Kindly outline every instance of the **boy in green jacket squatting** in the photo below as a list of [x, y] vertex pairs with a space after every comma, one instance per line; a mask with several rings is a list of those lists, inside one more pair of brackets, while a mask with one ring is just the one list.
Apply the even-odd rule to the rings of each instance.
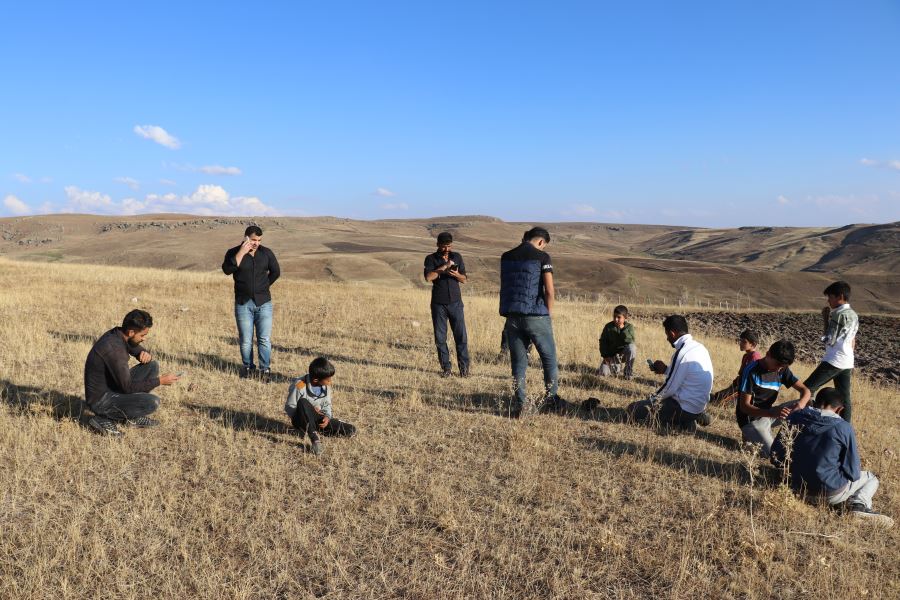
[[624, 363], [624, 377], [631, 380], [636, 353], [635, 336], [633, 325], [627, 322], [629, 314], [627, 307], [619, 305], [614, 308], [613, 315], [613, 320], [606, 324], [603, 329], [599, 341], [599, 347], [602, 359], [599, 369], [600, 376], [608, 376], [613, 372], [618, 373], [620, 368]]

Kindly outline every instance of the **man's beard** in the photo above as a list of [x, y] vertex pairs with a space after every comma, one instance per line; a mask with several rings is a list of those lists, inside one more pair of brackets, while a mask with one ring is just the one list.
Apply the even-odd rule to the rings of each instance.
[[130, 337], [126, 339], [126, 341], [129, 346], [136, 347], [140, 345], [140, 343], [136, 341], [133, 337]]

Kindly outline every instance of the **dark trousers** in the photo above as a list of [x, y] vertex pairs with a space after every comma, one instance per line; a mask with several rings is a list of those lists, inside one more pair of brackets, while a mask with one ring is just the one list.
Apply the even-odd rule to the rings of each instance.
[[445, 371], [451, 370], [450, 356], [447, 344], [448, 320], [452, 331], [456, 348], [457, 362], [461, 373], [467, 372], [469, 368], [469, 356], [467, 344], [467, 334], [464, 316], [464, 308], [461, 300], [447, 305], [439, 304], [431, 304], [431, 313], [434, 332], [434, 338], [441, 367]]
[[823, 361], [816, 368], [807, 378], [804, 382], [804, 385], [809, 388], [811, 393], [815, 396], [816, 391], [829, 381], [834, 380], [834, 386], [838, 391], [842, 393], [844, 401], [844, 408], [841, 415], [848, 423], [851, 419], [851, 381], [852, 369], [840, 369], [828, 363]]
[[[133, 393], [129, 394], [112, 392], [108, 392], [88, 407], [97, 415], [117, 421], [133, 420], [153, 413], [158, 409], [160, 402], [159, 396], [149, 393]], [[159, 376], [159, 364], [153, 360], [144, 364], [139, 364], [131, 368], [130, 372], [132, 381], [141, 381]]]
[[354, 425], [331, 418], [326, 426], [321, 427], [321, 423], [325, 420], [326, 415], [316, 412], [311, 403], [304, 397], [299, 399], [294, 415], [290, 418], [295, 429], [309, 436], [311, 441], [318, 441], [320, 435], [335, 437], [351, 437], [355, 435], [356, 429]]
[[[700, 415], [684, 411], [674, 398], [668, 397], [658, 401], [659, 409], [656, 415], [659, 426], [663, 428], [672, 428], [683, 431], [692, 432], [696, 430], [696, 421]], [[625, 411], [636, 421], [648, 421], [652, 414], [653, 400], [645, 400], [631, 403]]]

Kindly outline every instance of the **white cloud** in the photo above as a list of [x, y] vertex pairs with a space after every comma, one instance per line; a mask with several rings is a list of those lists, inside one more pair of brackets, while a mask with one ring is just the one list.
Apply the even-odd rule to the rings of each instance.
[[396, 203], [390, 203], [382, 204], [380, 208], [384, 210], [391, 211], [399, 211], [408, 210], [409, 206], [407, 203], [401, 202]]
[[40, 179], [41, 183], [45, 183], [45, 184], [54, 182], [53, 181], [53, 179], [51, 177], [45, 176]]
[[238, 167], [234, 166], [210, 165], [197, 166], [190, 164], [164, 163], [164, 166], [170, 167], [185, 172], [201, 172], [210, 175], [218, 175], [237, 176], [242, 174], [242, 170]]
[[15, 196], [13, 195], [7, 195], [4, 200], [4, 205], [13, 215], [23, 215], [28, 214], [31, 210], [27, 204]]
[[66, 186], [64, 190], [69, 201], [68, 208], [74, 212], [108, 212], [115, 207], [110, 196], [101, 193], [96, 191], [83, 190], [75, 186]]
[[118, 177], [113, 180], [115, 181], [124, 184], [131, 188], [133, 190], [138, 190], [140, 186], [140, 182], [130, 177]]
[[378, 187], [375, 192], [375, 195], [381, 197], [388, 198], [396, 196], [396, 193], [386, 188], [382, 187]]
[[779, 195], [776, 199], [777, 203], [780, 205], [785, 205], [789, 204], [790, 200], [785, 196], [783, 195]]
[[32, 179], [28, 176], [22, 173], [14, 173], [12, 176], [13, 178], [21, 183], [31, 183]]
[[876, 168], [883, 168], [900, 171], [900, 160], [878, 160], [866, 158], [862, 158], [859, 162], [865, 166]]
[[182, 195], [170, 193], [161, 195], [149, 194], [142, 200], [130, 198], [123, 200], [121, 204], [121, 213], [128, 214], [170, 212], [182, 212], [201, 215], [244, 216], [275, 216], [279, 214], [278, 210], [263, 203], [257, 196], [232, 196], [223, 188], [217, 185], [200, 185], [191, 195]]
[[565, 216], [587, 216], [594, 215], [598, 212], [593, 206], [586, 204], [573, 204], [561, 212]]
[[163, 146], [173, 149], [177, 149], [181, 146], [181, 142], [174, 136], [170, 134], [163, 128], [155, 125], [135, 125], [133, 129], [134, 133], [143, 138], [151, 140]]
[[167, 185], [172, 186], [177, 185], [177, 182], [173, 180], [169, 179], [161, 179], [160, 178], [159, 183], [163, 185]]
[[235, 176], [243, 174], [240, 168], [232, 166], [228, 167], [217, 165], [207, 165], [196, 168], [197, 171], [212, 175], [222, 175]]

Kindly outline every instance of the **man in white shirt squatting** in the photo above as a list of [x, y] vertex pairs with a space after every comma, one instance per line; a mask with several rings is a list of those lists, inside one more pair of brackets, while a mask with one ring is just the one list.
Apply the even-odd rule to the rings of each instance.
[[676, 349], [668, 366], [658, 359], [650, 367], [656, 374], [666, 374], [665, 383], [649, 399], [632, 403], [625, 409], [635, 421], [652, 421], [654, 413], [660, 427], [692, 432], [696, 430], [697, 423], [708, 425], [711, 419], [705, 412], [712, 388], [714, 375], [710, 356], [706, 348], [688, 333], [688, 323], [683, 315], [670, 315], [662, 322], [668, 342]]

